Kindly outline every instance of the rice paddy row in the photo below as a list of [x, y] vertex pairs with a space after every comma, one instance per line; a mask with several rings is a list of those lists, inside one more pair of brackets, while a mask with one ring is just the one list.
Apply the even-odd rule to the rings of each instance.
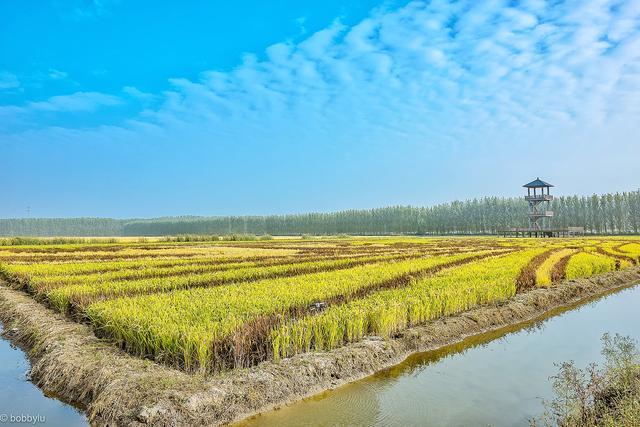
[[141, 243], [137, 242], [59, 245], [20, 247], [0, 251], [0, 273], [9, 281], [62, 313], [72, 313], [75, 319], [91, 323], [97, 334], [108, 338], [131, 353], [190, 371], [212, 372], [252, 365], [266, 359], [277, 359], [308, 351], [326, 351], [371, 335], [388, 337], [408, 327], [485, 304], [497, 303], [532, 288], [550, 286], [565, 279], [589, 277], [640, 263], [640, 239], [631, 238], [585, 239], [412, 238], [357, 238], [312, 241], [295, 239], [248, 242]]

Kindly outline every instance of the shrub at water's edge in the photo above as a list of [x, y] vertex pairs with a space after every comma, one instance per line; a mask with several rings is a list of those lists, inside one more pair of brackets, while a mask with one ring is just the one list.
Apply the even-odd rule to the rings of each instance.
[[555, 396], [550, 402], [545, 402], [546, 412], [540, 419], [532, 421], [532, 425], [554, 425], [570, 427], [576, 426], [640, 426], [640, 355], [635, 341], [629, 337], [624, 337], [617, 334], [613, 337], [605, 333], [602, 338], [603, 345], [602, 354], [606, 360], [601, 368], [592, 363], [584, 369], [577, 368], [573, 361], [561, 363], [557, 376], [552, 377]]

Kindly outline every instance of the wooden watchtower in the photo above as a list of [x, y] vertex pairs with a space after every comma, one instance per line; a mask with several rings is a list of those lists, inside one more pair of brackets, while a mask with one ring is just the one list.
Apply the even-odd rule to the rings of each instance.
[[528, 202], [528, 228], [509, 228], [496, 231], [504, 236], [527, 237], [570, 237], [584, 234], [584, 227], [573, 227], [553, 228], [551, 223], [554, 216], [554, 212], [550, 210], [550, 202], [554, 199], [550, 192], [550, 188], [554, 186], [538, 178], [522, 187], [527, 188], [527, 194], [524, 199]]
[[527, 189], [527, 195], [524, 199], [528, 202], [529, 208], [528, 212], [529, 228], [530, 231], [539, 231], [543, 232], [551, 230], [551, 221], [554, 215], [553, 211], [549, 210], [549, 205], [553, 198], [549, 190], [553, 185], [536, 178], [537, 179], [523, 186]]

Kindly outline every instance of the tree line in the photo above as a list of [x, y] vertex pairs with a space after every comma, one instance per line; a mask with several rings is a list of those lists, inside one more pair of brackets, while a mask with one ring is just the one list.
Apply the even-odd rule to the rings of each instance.
[[0, 219], [0, 236], [61, 236], [80, 237], [93, 236], [97, 237], [110, 236], [121, 236], [123, 231], [124, 226], [130, 220], [123, 220], [104, 218], [14, 218], [10, 219]]
[[[301, 234], [324, 235], [346, 234], [371, 235], [404, 234], [433, 235], [472, 235], [493, 234], [507, 228], [527, 226], [527, 202], [522, 198], [508, 198], [487, 197], [463, 201], [457, 201], [426, 207], [396, 206], [365, 210], [352, 210], [330, 213], [314, 213], [290, 215], [204, 217], [176, 217], [128, 220], [93, 218], [44, 219], [0, 219], [0, 236], [155, 236], [197, 234], [219, 235], [242, 234], [271, 235], [297, 235]], [[551, 209], [555, 211], [553, 227], [581, 226], [590, 234], [638, 234], [640, 227], [640, 191], [636, 191], [587, 196], [558, 196], [551, 202]]]

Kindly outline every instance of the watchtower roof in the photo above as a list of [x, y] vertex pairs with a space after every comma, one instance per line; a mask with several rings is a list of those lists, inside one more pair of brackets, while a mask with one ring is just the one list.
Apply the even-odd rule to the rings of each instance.
[[541, 178], [538, 177], [533, 181], [527, 184], [523, 185], [523, 187], [528, 188], [538, 188], [549, 187], [553, 187], [553, 185], [539, 179]]

